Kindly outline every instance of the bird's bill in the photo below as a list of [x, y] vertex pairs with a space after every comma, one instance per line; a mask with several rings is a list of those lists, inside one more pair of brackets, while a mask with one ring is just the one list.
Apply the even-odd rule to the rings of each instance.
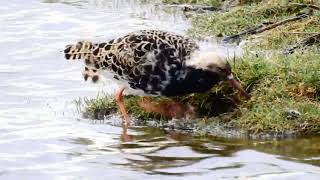
[[239, 81], [235, 80], [233, 75], [231, 74], [227, 76], [228, 81], [231, 85], [233, 87], [241, 92], [245, 97], [249, 99], [250, 97], [250, 96], [242, 87]]

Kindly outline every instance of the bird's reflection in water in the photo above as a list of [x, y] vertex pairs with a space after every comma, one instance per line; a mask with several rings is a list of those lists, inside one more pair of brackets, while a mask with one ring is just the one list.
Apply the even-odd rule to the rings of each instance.
[[121, 138], [120, 138], [122, 142], [129, 142], [133, 140], [132, 137], [133, 136], [128, 135], [128, 126], [129, 125], [125, 124], [123, 126], [122, 124], [122, 129]]
[[[186, 175], [185, 173], [161, 171], [164, 169], [171, 168], [180, 168], [192, 166], [208, 158], [223, 156], [232, 156], [230, 155], [240, 149], [238, 145], [233, 145], [227, 146], [222, 143], [211, 144], [209, 139], [201, 137], [194, 137], [190, 135], [160, 129], [143, 127], [133, 128], [138, 133], [134, 135], [128, 133], [128, 127], [123, 126], [123, 133], [121, 136], [122, 143], [117, 146], [126, 160], [126, 163], [111, 163], [114, 165], [124, 167], [135, 170], [144, 171], [150, 174], [155, 174], [182, 175]], [[197, 173], [203, 173], [202, 171]]]
[[256, 168], [261, 170], [265, 170], [271, 173], [276, 172], [284, 173], [282, 165], [283, 159], [287, 160], [307, 163], [319, 166], [320, 160], [312, 157], [318, 157], [320, 152], [320, 138], [305, 138], [281, 140], [259, 140], [237, 139], [231, 139], [203, 136], [197, 136], [186, 133], [165, 130], [165, 129], [136, 126], [123, 126], [121, 135], [111, 132], [113, 143], [104, 144], [101, 136], [96, 143], [95, 138], [81, 137], [72, 140], [72, 143], [83, 145], [83, 148], [77, 148], [74, 153], [68, 155], [71, 157], [81, 157], [85, 159], [88, 154], [96, 156], [94, 162], [100, 164], [135, 171], [143, 172], [147, 174], [157, 175], [188, 176], [210, 173], [228, 177], [228, 173], [246, 172], [252, 175], [257, 173], [251, 169]]
[[[117, 147], [126, 159], [126, 163], [112, 163], [115, 165], [135, 170], [144, 171], [149, 174], [155, 174], [182, 175], [186, 175], [191, 172], [194, 173], [204, 173], [210, 171], [215, 171], [223, 169], [236, 169], [245, 166], [244, 162], [231, 162], [226, 159], [231, 159], [239, 153], [248, 149], [265, 153], [276, 155], [275, 158], [284, 159], [290, 159], [296, 161], [305, 162], [316, 165], [320, 165], [319, 160], [308, 160], [307, 157], [319, 155], [320, 149], [319, 138], [306, 138], [283, 140], [263, 140], [230, 139], [213, 137], [194, 136], [184, 133], [179, 133], [162, 129], [143, 127], [136, 127], [130, 128], [130, 133], [132, 129], [137, 134], [128, 134], [128, 127], [123, 127], [122, 142]], [[215, 165], [208, 165], [208, 168], [196, 172], [190, 171], [190, 167], [195, 167], [200, 166], [200, 170], [204, 165], [204, 162], [214, 162], [216, 158], [217, 161], [227, 162]], [[183, 169], [181, 172], [174, 169]]]

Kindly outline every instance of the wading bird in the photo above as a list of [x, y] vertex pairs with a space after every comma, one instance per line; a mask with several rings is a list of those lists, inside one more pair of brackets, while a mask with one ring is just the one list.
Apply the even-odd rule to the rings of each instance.
[[94, 43], [86, 41], [79, 42], [73, 45], [68, 45], [64, 51], [66, 60], [83, 59], [86, 65], [83, 75], [85, 80], [91, 78], [93, 82], [97, 82], [101, 77], [110, 77], [115, 79], [121, 86], [117, 91], [115, 96], [116, 100], [124, 119], [125, 124], [129, 125], [129, 118], [123, 100], [123, 93], [126, 88], [127, 93], [149, 96], [180, 96], [191, 93], [204, 92], [210, 90], [213, 86], [221, 81], [229, 81], [231, 85], [247, 97], [249, 96], [234, 77], [231, 70], [231, 67], [227, 60], [213, 52], [202, 52], [196, 42], [186, 37], [163, 31], [153, 30], [142, 30], [117, 38], [105, 43]]

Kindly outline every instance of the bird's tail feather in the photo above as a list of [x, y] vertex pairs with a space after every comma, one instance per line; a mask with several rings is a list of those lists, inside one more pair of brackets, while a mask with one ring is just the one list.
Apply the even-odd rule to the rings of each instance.
[[64, 51], [65, 57], [68, 60], [85, 59], [89, 58], [92, 54], [92, 51], [95, 49], [96, 45], [91, 42], [87, 41], [80, 41], [75, 44], [71, 45], [67, 45]]
[[94, 69], [91, 68], [86, 66], [82, 73], [84, 80], [87, 81], [91, 79], [91, 80], [93, 83], [97, 83], [102, 81], [103, 83], [104, 79], [103, 76], [100, 74], [98, 70]]

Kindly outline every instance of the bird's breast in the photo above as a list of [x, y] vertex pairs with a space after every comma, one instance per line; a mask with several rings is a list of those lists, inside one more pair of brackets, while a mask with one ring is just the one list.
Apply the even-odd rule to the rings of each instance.
[[198, 93], [205, 92], [211, 89], [213, 85], [218, 84], [216, 83], [220, 82], [220, 78], [217, 73], [206, 71], [200, 69], [188, 68], [185, 72], [185, 73], [180, 76], [172, 77], [169, 84], [163, 90], [161, 93], [165, 96], [179, 96], [191, 93]]

